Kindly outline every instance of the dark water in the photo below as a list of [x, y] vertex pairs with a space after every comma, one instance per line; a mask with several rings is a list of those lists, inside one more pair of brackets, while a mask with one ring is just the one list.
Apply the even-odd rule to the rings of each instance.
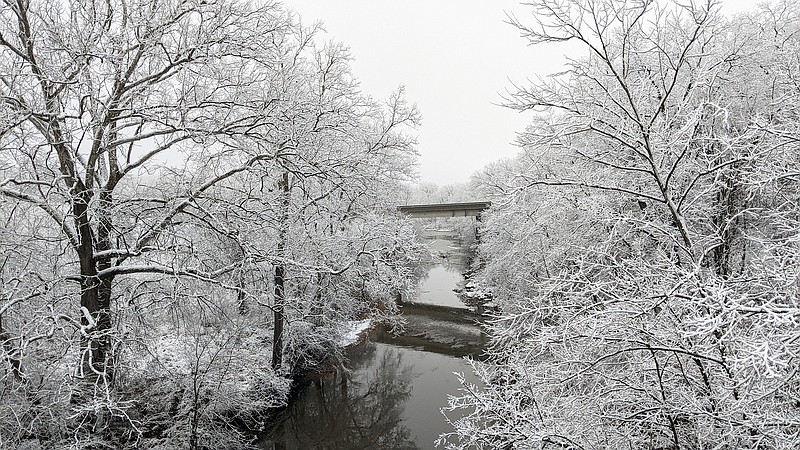
[[381, 328], [370, 334], [368, 340], [349, 350], [346, 371], [326, 376], [303, 387], [290, 406], [282, 412], [261, 443], [263, 449], [431, 449], [440, 434], [452, 430], [439, 409], [447, 404], [447, 394], [457, 394], [460, 386], [454, 372], [464, 373], [469, 381], [476, 382], [464, 357], [479, 357], [485, 343], [481, 328], [476, 323], [478, 317], [470, 312], [451, 291], [461, 279], [460, 271], [466, 259], [453, 237], [443, 233], [431, 233], [431, 240], [437, 259], [421, 283], [420, 296], [402, 307], [406, 325], [402, 332], [393, 334]]

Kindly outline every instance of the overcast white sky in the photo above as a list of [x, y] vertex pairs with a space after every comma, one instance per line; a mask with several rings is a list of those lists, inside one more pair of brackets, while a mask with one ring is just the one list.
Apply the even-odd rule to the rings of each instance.
[[[554, 72], [561, 68], [563, 47], [529, 47], [512, 26], [505, 23], [507, 12], [523, 17], [528, 9], [515, 0], [283, 0], [289, 7], [299, 13], [306, 23], [322, 21], [328, 33], [327, 38], [337, 40], [349, 46], [354, 57], [353, 72], [360, 79], [363, 90], [376, 98], [385, 98], [399, 85], [405, 85], [408, 100], [419, 105], [423, 120], [419, 130], [420, 174], [422, 180], [442, 185], [467, 181], [470, 175], [491, 161], [515, 155], [518, 149], [512, 145], [517, 131], [523, 130], [528, 120], [527, 116], [499, 106], [502, 94], [513, 82], [524, 83], [527, 78]], [[756, 2], [748, 0], [722, 0], [726, 12], [735, 12], [750, 8]]]

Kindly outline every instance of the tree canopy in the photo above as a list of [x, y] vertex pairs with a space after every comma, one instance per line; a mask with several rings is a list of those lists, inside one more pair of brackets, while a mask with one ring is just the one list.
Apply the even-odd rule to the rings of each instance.
[[[409, 288], [408, 263], [416, 257], [414, 240], [407, 222], [395, 220], [389, 206], [398, 183], [412, 176], [416, 155], [413, 131], [420, 113], [405, 100], [402, 87], [382, 103], [362, 92], [352, 71], [347, 47], [321, 39], [318, 26], [308, 26], [278, 3], [219, 0], [109, 1], [17, 1], [0, 3], [0, 216], [4, 226], [0, 235], [0, 338], [4, 371], [0, 372], [0, 446], [14, 446], [42, 436], [56, 446], [65, 438], [78, 446], [135, 444], [143, 435], [180, 435], [187, 446], [242, 444], [235, 432], [220, 434], [219, 423], [235, 424], [230, 412], [259, 414], [284, 401], [289, 388], [285, 380], [302, 360], [313, 367], [349, 321], [390, 312], [396, 292]], [[171, 397], [172, 403], [146, 417], [148, 399]], [[160, 413], [176, 414], [187, 419], [165, 428]], [[130, 401], [133, 391], [146, 400]]]
[[474, 365], [486, 386], [465, 386], [465, 394], [452, 400], [450, 409], [475, 408], [466, 418], [454, 421], [461, 448], [791, 448], [798, 444], [797, 316], [798, 312], [798, 165], [800, 126], [797, 115], [800, 11], [793, 2], [776, 2], [728, 20], [720, 14], [718, 2], [540, 1], [530, 2], [531, 16], [511, 20], [530, 43], [577, 42], [584, 53], [569, 59], [566, 71], [510, 93], [508, 107], [535, 111], [536, 120], [519, 136], [525, 152], [514, 161], [489, 166], [478, 178], [486, 191], [496, 196], [484, 230], [482, 275], [495, 292], [500, 309], [490, 329], [493, 340], [490, 363]]

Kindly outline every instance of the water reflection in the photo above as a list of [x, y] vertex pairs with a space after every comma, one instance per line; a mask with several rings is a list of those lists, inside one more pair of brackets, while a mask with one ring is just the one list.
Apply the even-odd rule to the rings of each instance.
[[455, 287], [464, 280], [462, 274], [468, 267], [468, 257], [459, 242], [457, 234], [450, 231], [438, 230], [440, 231], [426, 230], [422, 236], [427, 240], [432, 259], [421, 265], [421, 272], [418, 279], [419, 293], [417, 298], [412, 301], [423, 303], [460, 308], [466, 307], [454, 291]]
[[329, 375], [301, 387], [288, 408], [280, 414], [265, 433], [260, 445], [265, 449], [431, 449], [439, 434], [453, 430], [439, 410], [447, 404], [447, 394], [456, 394], [460, 385], [452, 372], [465, 373], [468, 382], [478, 382], [463, 356], [480, 357], [485, 345], [485, 337], [478, 323], [479, 317], [465, 308], [452, 291], [461, 279], [460, 273], [467, 265], [467, 256], [458, 246], [456, 235], [432, 231], [430, 236], [433, 259], [420, 273], [422, 292], [428, 282], [440, 287], [411, 302], [404, 303], [402, 310], [406, 325], [402, 333], [393, 334], [379, 327], [370, 336], [371, 340], [350, 349], [346, 372]]
[[470, 356], [479, 360], [486, 345], [485, 336], [480, 326], [476, 323], [481, 318], [466, 310], [441, 307], [416, 303], [406, 303], [401, 310], [405, 321], [405, 326], [402, 333], [396, 334], [379, 329], [373, 334], [378, 342], [434, 353], [443, 356], [461, 357]]
[[368, 342], [363, 350], [351, 359], [349, 371], [322, 378], [311, 383], [292, 403], [277, 421], [275, 429], [268, 431], [267, 437], [262, 443], [262, 449], [412, 449], [418, 448], [408, 427], [404, 425], [403, 418], [404, 405], [411, 395], [413, 374], [411, 365], [405, 364], [403, 352], [397, 349]]

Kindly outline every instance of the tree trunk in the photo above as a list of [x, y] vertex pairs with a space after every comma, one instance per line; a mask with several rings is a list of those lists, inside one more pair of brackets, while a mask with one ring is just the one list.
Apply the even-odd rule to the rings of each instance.
[[735, 165], [720, 174], [719, 181], [720, 186], [715, 199], [718, 210], [712, 218], [712, 221], [719, 238], [718, 244], [713, 248], [712, 257], [715, 272], [724, 279], [728, 279], [734, 272], [734, 259], [735, 245], [741, 234], [739, 213], [746, 200], [741, 198], [740, 187], [733, 175]]
[[96, 262], [94, 258], [96, 244], [99, 251], [108, 249], [108, 231], [104, 222], [99, 229], [97, 244], [95, 240], [88, 215], [88, 201], [80, 196], [74, 203], [73, 209], [81, 243], [77, 249], [80, 264], [81, 284], [80, 304], [82, 309], [81, 322], [84, 332], [82, 336], [80, 374], [85, 380], [94, 382], [102, 377], [109, 383], [113, 378], [110, 359], [111, 347], [111, 319], [110, 312], [112, 277], [99, 277], [98, 272], [110, 266], [110, 260], [106, 258]]
[[12, 336], [4, 330], [2, 320], [2, 315], [0, 315], [0, 342], [6, 353], [6, 357], [10, 365], [14, 379], [21, 382], [25, 381], [23, 368], [21, 359], [18, 358], [19, 354], [18, 349], [12, 344]]
[[288, 219], [290, 194], [289, 179], [289, 172], [284, 172], [278, 182], [279, 192], [281, 196], [281, 215], [279, 223], [280, 227], [278, 235], [277, 250], [278, 261], [275, 268], [274, 283], [274, 305], [273, 309], [274, 321], [272, 368], [276, 371], [280, 370], [283, 354], [283, 336], [285, 317], [284, 318], [285, 298], [285, 258], [286, 243], [288, 232]]
[[284, 313], [285, 291], [284, 282], [285, 270], [283, 262], [280, 262], [275, 268], [275, 274], [274, 278], [275, 286], [274, 293], [275, 297], [275, 301], [273, 309], [274, 319], [274, 323], [272, 364], [272, 368], [276, 371], [280, 369], [282, 360], [283, 346]]

